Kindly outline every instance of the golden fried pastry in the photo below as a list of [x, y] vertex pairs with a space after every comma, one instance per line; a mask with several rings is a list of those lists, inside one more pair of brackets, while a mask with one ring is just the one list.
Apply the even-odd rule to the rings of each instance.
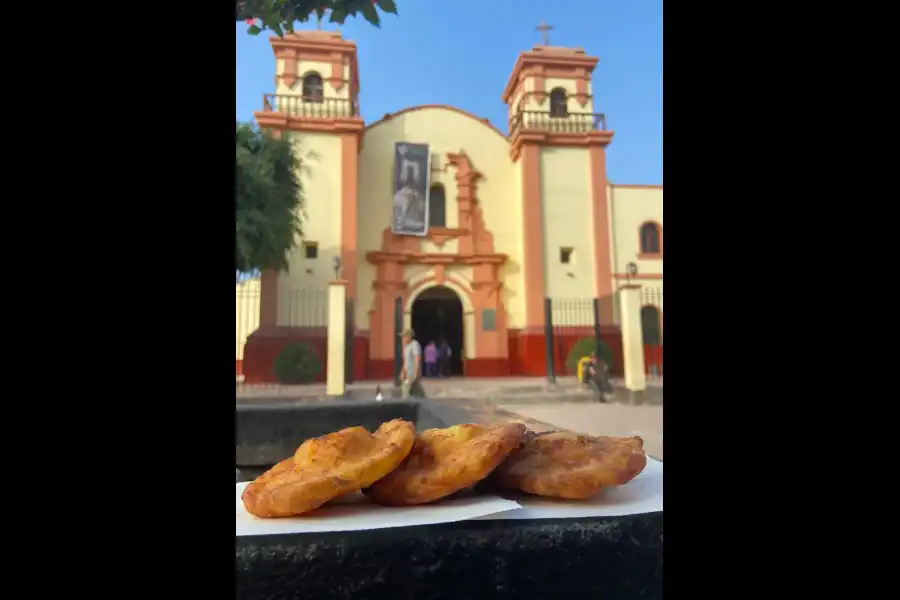
[[643, 450], [643, 440], [639, 437], [621, 438], [580, 435], [572, 432], [559, 431], [543, 434], [529, 435], [523, 445], [518, 449], [492, 474], [489, 483], [501, 489], [518, 490], [542, 496], [571, 499], [584, 499], [598, 494], [604, 487], [620, 485], [628, 482], [640, 473], [646, 465], [646, 456]]
[[396, 506], [424, 504], [450, 495], [458, 491], [472, 486], [489, 475], [520, 443], [526, 429], [524, 425], [516, 423], [494, 426], [464, 424], [442, 429], [432, 429], [424, 431], [416, 437], [415, 444], [407, 459], [395, 470], [362, 492], [379, 504]]
[[279, 463], [247, 486], [242, 495], [244, 506], [248, 512], [259, 517], [285, 517], [299, 515], [315, 509], [328, 501], [353, 492], [370, 485], [395, 469], [409, 454], [415, 439], [415, 426], [410, 422], [398, 419], [383, 424], [373, 435], [361, 427], [353, 427], [306, 441], [299, 447], [294, 456]]

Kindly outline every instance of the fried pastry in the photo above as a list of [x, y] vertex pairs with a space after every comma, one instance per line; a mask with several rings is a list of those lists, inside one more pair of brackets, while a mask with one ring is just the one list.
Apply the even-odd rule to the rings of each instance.
[[465, 424], [442, 429], [432, 429], [424, 431], [417, 436], [412, 450], [407, 458], [398, 468], [362, 492], [378, 504], [395, 506], [423, 504], [437, 500], [474, 485], [486, 477], [519, 445], [526, 430], [524, 425], [515, 423], [493, 426]]
[[643, 450], [643, 440], [639, 437], [624, 438], [587, 436], [565, 431], [557, 431], [543, 434], [529, 434], [520, 448], [514, 451], [507, 460], [494, 471], [488, 483], [500, 489], [519, 490], [541, 496], [569, 499], [585, 499], [596, 495], [605, 487], [621, 485], [628, 482], [640, 473], [646, 465], [646, 456]]
[[329, 501], [369, 486], [396, 468], [409, 454], [415, 439], [415, 426], [410, 422], [398, 419], [383, 424], [373, 435], [361, 427], [353, 427], [306, 441], [298, 448], [294, 456], [282, 461], [247, 486], [242, 495], [242, 500], [247, 511], [256, 516], [266, 518], [295, 516], [311, 511]]

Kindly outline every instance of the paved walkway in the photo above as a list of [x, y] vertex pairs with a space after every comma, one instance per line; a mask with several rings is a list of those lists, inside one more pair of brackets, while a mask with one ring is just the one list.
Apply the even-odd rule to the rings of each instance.
[[[510, 396], [525, 398], [540, 398], [549, 401], [555, 398], [577, 401], [579, 396], [589, 401], [591, 395], [573, 376], [558, 377], [556, 383], [549, 383], [545, 377], [465, 378], [448, 378], [426, 379], [423, 383], [426, 393], [430, 397], [485, 398], [500, 398]], [[254, 385], [238, 383], [236, 387], [236, 397], [240, 400], [247, 400], [273, 398], [301, 398], [316, 397], [327, 398], [326, 387], [324, 383], [292, 386], [273, 384], [258, 384]], [[360, 398], [374, 397], [376, 386], [380, 386], [387, 396], [393, 388], [393, 382], [389, 380], [356, 382], [347, 386], [348, 395]], [[656, 394], [661, 397], [662, 387], [662, 380], [648, 381], [648, 395]]]

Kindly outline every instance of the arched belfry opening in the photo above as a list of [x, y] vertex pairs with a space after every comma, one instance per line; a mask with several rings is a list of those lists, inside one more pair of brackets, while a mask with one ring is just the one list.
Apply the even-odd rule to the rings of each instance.
[[434, 286], [424, 291], [414, 299], [411, 309], [411, 326], [415, 333], [415, 337], [424, 349], [432, 340], [439, 348], [442, 340], [446, 341], [451, 349], [452, 353], [446, 365], [445, 376], [461, 376], [463, 372], [463, 307], [461, 299], [453, 289], [445, 286]]
[[550, 93], [550, 116], [553, 118], [564, 118], [568, 116], [568, 100], [566, 90], [562, 88], [556, 87]]
[[302, 84], [302, 95], [305, 102], [322, 103], [324, 100], [324, 91], [323, 80], [320, 74], [315, 72], [311, 72], [304, 76]]

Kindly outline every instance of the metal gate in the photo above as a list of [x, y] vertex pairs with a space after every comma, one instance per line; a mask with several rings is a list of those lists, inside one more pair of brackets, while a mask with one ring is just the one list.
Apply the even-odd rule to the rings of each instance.
[[642, 292], [641, 323], [644, 349], [645, 365], [646, 374], [652, 378], [663, 376], [663, 297], [661, 288], [643, 288]]
[[600, 334], [599, 317], [599, 300], [595, 298], [567, 299], [557, 299], [545, 298], [544, 308], [545, 314], [546, 363], [548, 381], [555, 382], [556, 375], [574, 375], [577, 368], [566, 364], [569, 355], [581, 339], [593, 338], [595, 348], [599, 351]]
[[345, 355], [344, 359], [345, 371], [345, 384], [349, 384], [353, 383], [354, 362], [354, 346], [354, 302], [353, 298], [347, 298], [345, 309]]

